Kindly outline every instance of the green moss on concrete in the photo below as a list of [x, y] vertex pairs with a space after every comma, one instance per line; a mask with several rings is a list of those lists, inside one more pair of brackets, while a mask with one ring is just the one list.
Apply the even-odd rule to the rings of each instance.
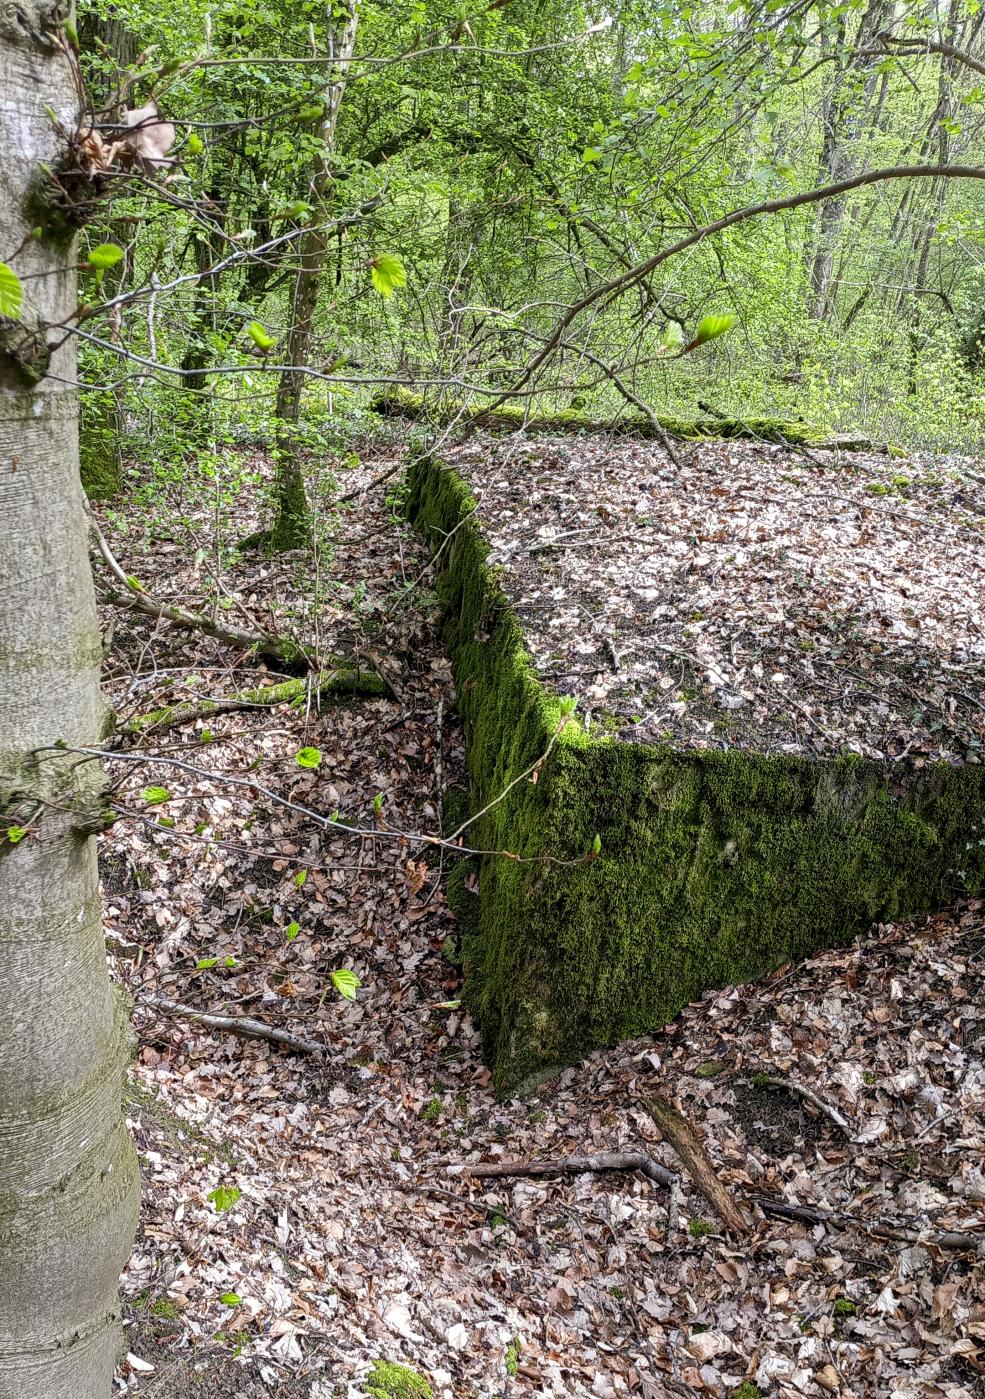
[[[605, 432], [653, 438], [660, 435], [648, 417], [639, 413], [625, 415], [615, 420], [597, 421], [578, 410], [569, 408], [557, 412], [531, 414], [523, 404], [506, 403], [493, 410], [469, 409], [459, 402], [427, 405], [423, 397], [406, 389], [398, 389], [376, 397], [370, 407], [382, 416], [405, 416], [417, 419], [427, 417], [439, 423], [474, 424], [494, 430], [523, 428], [530, 432]], [[711, 417], [692, 419], [657, 415], [656, 422], [661, 432], [682, 440], [734, 439], [743, 438], [779, 443], [818, 445], [825, 434], [803, 422], [768, 418], [735, 419]], [[869, 448], [873, 445], [868, 439], [855, 441], [845, 438], [837, 442], [842, 449]]]
[[[449, 894], [461, 918], [465, 1001], [476, 1019], [499, 1092], [603, 1045], [662, 1026], [705, 988], [751, 979], [789, 959], [850, 940], [878, 920], [940, 907], [959, 892], [985, 885], [985, 847], [968, 838], [972, 823], [985, 819], [985, 767], [873, 763], [850, 755], [821, 760], [730, 751], [695, 751], [590, 737], [572, 720], [563, 730], [536, 783], [522, 782], [468, 829], [469, 844], [480, 851], [509, 851], [476, 859], [480, 896], [469, 892], [462, 871], [453, 877]], [[467, 738], [474, 809], [479, 810], [544, 753], [563, 716], [562, 701], [539, 684], [475, 518], [475, 500], [459, 477], [434, 462], [421, 461], [410, 472], [409, 511], [436, 553], [445, 626]], [[586, 862], [597, 832], [601, 837], [601, 855]]]
[[377, 1360], [365, 1382], [366, 1393], [369, 1399], [432, 1399], [432, 1389], [430, 1384], [414, 1370], [405, 1365]]

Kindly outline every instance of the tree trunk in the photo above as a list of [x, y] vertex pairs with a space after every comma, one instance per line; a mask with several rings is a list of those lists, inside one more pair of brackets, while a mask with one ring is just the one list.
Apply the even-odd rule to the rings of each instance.
[[[873, 98], [877, 90], [878, 63], [868, 50], [874, 36], [885, 24], [888, 8], [886, 0], [871, 0], [861, 19], [853, 50], [844, 61], [835, 64], [831, 87], [825, 97], [822, 110], [823, 138], [817, 180], [819, 185], [850, 178], [865, 166], [865, 153], [861, 146], [864, 134], [871, 128]], [[819, 212], [816, 237], [810, 271], [813, 316], [818, 319], [829, 319], [833, 316], [836, 288], [833, 278], [835, 253], [845, 220], [847, 201], [842, 198], [826, 201]], [[846, 23], [842, 18], [836, 43], [838, 51], [846, 48]]]
[[[309, 357], [320, 279], [328, 254], [328, 235], [316, 226], [303, 239], [292, 301], [291, 320], [286, 349], [286, 362], [290, 367], [280, 376], [276, 404], [276, 517], [271, 536], [272, 547], [281, 550], [303, 547], [310, 539], [310, 517], [299, 453], [298, 430], [301, 398]], [[342, 6], [328, 8], [329, 56], [325, 109], [319, 125], [321, 145], [311, 185], [314, 223], [325, 219], [333, 179], [330, 166], [340, 108], [354, 46], [358, 16], [358, 0], [344, 0], [345, 18], [334, 18]]]
[[28, 0], [0, 17], [0, 205], [3, 209], [3, 256], [23, 278], [24, 308], [18, 321], [0, 321], [0, 515], [5, 529], [0, 562], [0, 1019], [0, 1399], [109, 1399], [120, 1339], [117, 1286], [135, 1231], [138, 1190], [135, 1156], [122, 1113], [122, 1084], [128, 1045], [128, 1010], [110, 988], [105, 959], [93, 835], [101, 803], [99, 769], [51, 746], [93, 744], [103, 731], [105, 714], [98, 683], [100, 651], [79, 471], [74, 343], [66, 343], [45, 366], [43, 322], [61, 321], [76, 305], [73, 248], [44, 237], [35, 241], [21, 211], [39, 164], [59, 159], [50, 109], [70, 131], [79, 118], [69, 63], [48, 35], [55, 6]]

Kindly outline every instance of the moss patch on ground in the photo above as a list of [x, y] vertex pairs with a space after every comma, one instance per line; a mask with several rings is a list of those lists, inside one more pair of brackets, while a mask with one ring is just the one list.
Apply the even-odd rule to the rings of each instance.
[[432, 1399], [432, 1389], [429, 1383], [410, 1367], [392, 1362], [376, 1361], [365, 1382], [366, 1393], [372, 1399]]
[[985, 845], [972, 838], [985, 819], [985, 767], [901, 762], [882, 764], [848, 755], [823, 759], [642, 745], [586, 735], [573, 719], [563, 726], [563, 701], [540, 683], [524, 647], [523, 633], [488, 559], [473, 497], [460, 476], [427, 459], [409, 472], [409, 513], [435, 553], [446, 631], [467, 739], [473, 810], [479, 811], [554, 745], [535, 782], [522, 780], [468, 829], [469, 845], [488, 853], [476, 858], [479, 894], [469, 892], [465, 863], [453, 872], [449, 891], [462, 926], [465, 1002], [476, 1019], [500, 1094], [599, 1047], [661, 1026], [706, 988], [752, 979], [789, 959], [854, 939], [874, 922], [936, 908], [985, 883]]

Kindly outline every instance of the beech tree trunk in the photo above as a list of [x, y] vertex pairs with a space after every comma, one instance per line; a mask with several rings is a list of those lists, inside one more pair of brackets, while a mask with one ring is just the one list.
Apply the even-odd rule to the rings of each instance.
[[68, 61], [51, 36], [57, 7], [48, 0], [23, 0], [0, 11], [0, 255], [23, 278], [24, 308], [16, 321], [0, 319], [0, 848], [0, 1399], [109, 1399], [120, 1342], [118, 1280], [135, 1231], [138, 1191], [136, 1160], [122, 1112], [122, 1082], [127, 1056], [129, 1013], [107, 978], [93, 831], [102, 801], [99, 768], [51, 745], [89, 745], [100, 739], [106, 714], [98, 683], [101, 649], [89, 563], [79, 466], [74, 344], [70, 340], [48, 358], [45, 344], [63, 337], [44, 326], [61, 320], [76, 306], [73, 247], [46, 235], [33, 241], [23, 212], [26, 190], [38, 176], [39, 162], [58, 163], [51, 108], [68, 131], [78, 123], [77, 100]]

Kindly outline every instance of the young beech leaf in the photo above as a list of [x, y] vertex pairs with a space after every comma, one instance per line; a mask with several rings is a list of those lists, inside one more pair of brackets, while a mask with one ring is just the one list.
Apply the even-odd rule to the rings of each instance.
[[233, 1292], [229, 1292], [222, 1295], [220, 1299], [221, 1303], [227, 1306], [234, 1307], [239, 1305], [242, 1299], [239, 1294]]
[[287, 927], [285, 931], [285, 936], [288, 941], [292, 941], [296, 939], [300, 932], [300, 924], [296, 921], [292, 921]]
[[358, 977], [352, 971], [345, 969], [333, 971], [330, 975], [330, 979], [333, 985], [340, 995], [349, 1000], [355, 1000], [357, 991], [361, 983]]
[[200, 959], [196, 964], [195, 970], [211, 969], [217, 965], [218, 961], [217, 957]]
[[296, 887], [301, 887], [305, 884], [308, 874], [308, 870], [302, 869], [296, 873], [293, 881]]
[[393, 291], [406, 285], [407, 277], [405, 269], [400, 259], [391, 254], [380, 254], [369, 262], [373, 286], [383, 295], [389, 297]]
[[691, 343], [691, 347], [696, 347], [722, 335], [728, 332], [735, 322], [736, 318], [734, 314], [715, 315], [710, 314], [703, 317], [699, 323], [694, 337]]
[[23, 288], [19, 277], [7, 264], [0, 262], [0, 315], [11, 320], [16, 320], [20, 318], [23, 301]]
[[271, 349], [276, 343], [275, 338], [270, 336], [262, 324], [255, 321], [248, 326], [248, 332], [250, 336], [259, 349], [265, 353]]
[[298, 766], [307, 769], [316, 769], [319, 765], [321, 761], [321, 753], [319, 749], [312, 747], [304, 747], [296, 753], [295, 760]]
[[684, 345], [684, 334], [681, 326], [677, 321], [669, 320], [657, 343], [658, 352], [666, 353], [679, 348]]
[[193, 155], [200, 155], [204, 150], [204, 143], [199, 135], [194, 131], [189, 133], [186, 144], [189, 153]]
[[171, 795], [169, 789], [162, 786], [156, 786], [152, 785], [144, 788], [141, 793], [142, 797], [147, 804], [152, 805], [160, 804], [169, 800]]
[[234, 1186], [219, 1186], [206, 1197], [213, 1204], [217, 1212], [224, 1212], [232, 1208], [242, 1196], [239, 1188]]
[[118, 264], [125, 256], [123, 248], [116, 243], [105, 243], [97, 246], [90, 250], [87, 256], [88, 265], [98, 271], [104, 271]]
[[22, 827], [15, 825], [11, 825], [6, 830], [5, 837], [8, 842], [13, 845], [18, 843], [26, 837], [27, 831]]

